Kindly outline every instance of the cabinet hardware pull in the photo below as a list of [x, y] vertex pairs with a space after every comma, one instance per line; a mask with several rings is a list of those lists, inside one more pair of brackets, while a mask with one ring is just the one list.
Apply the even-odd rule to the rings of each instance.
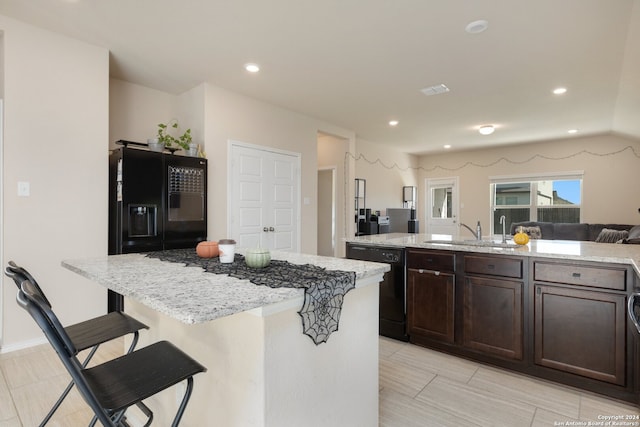
[[495, 267], [495, 266], [491, 264], [490, 264], [486, 267], [491, 270], [496, 268]]
[[638, 332], [640, 333], [640, 324], [639, 319], [637, 319], [634, 308], [635, 300], [635, 298], [639, 297], [640, 293], [636, 292], [635, 292], [633, 293], [632, 293], [627, 302], [627, 309], [628, 315], [635, 327]]
[[536, 294], [539, 295], [541, 294], [541, 288], [537, 287], [536, 290]]
[[572, 275], [572, 277], [576, 278], [580, 278], [581, 277], [581, 273], [576, 273], [575, 271]]

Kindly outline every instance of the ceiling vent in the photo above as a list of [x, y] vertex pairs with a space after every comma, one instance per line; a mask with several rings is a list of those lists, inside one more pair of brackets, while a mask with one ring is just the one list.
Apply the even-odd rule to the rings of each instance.
[[424, 95], [429, 96], [436, 95], [448, 92], [451, 90], [444, 84], [440, 84], [438, 85], [437, 85], [421, 89], [421, 91]]

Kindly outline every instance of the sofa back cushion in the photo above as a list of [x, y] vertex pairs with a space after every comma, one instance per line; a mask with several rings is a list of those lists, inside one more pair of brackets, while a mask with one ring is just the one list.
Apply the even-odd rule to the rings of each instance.
[[584, 241], [589, 239], [589, 225], [585, 223], [554, 223], [554, 239], [559, 240], [579, 240]]

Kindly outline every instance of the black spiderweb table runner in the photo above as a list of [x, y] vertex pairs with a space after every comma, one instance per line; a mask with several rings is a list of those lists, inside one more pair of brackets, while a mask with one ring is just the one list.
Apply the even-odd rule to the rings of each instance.
[[316, 345], [327, 341], [331, 333], [337, 330], [344, 296], [349, 291], [355, 287], [355, 272], [329, 270], [309, 264], [299, 265], [279, 260], [272, 260], [269, 266], [262, 268], [251, 268], [246, 266], [243, 255], [236, 254], [233, 263], [225, 264], [219, 262], [219, 258], [204, 259], [197, 256], [194, 249], [178, 249], [146, 253], [148, 257], [155, 258], [165, 261], [182, 263], [186, 266], [193, 265], [198, 265], [208, 272], [218, 274], [225, 274], [231, 277], [247, 280], [257, 285], [263, 285], [275, 288], [284, 287], [305, 289], [304, 303], [299, 313], [302, 319], [303, 332], [311, 338]]

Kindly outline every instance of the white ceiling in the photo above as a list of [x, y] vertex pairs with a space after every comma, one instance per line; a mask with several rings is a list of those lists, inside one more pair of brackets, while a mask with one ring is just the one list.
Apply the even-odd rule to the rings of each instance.
[[[356, 131], [358, 137], [374, 143], [389, 144], [404, 152], [419, 153], [441, 151], [444, 143], [459, 149], [569, 137], [567, 129], [578, 128], [580, 135], [614, 132], [640, 137], [640, 0], [214, 0], [0, 0], [1, 14], [108, 48], [111, 53], [111, 76], [178, 95], [204, 81]], [[466, 34], [465, 25], [480, 18], [489, 21], [489, 28], [481, 34]], [[420, 89], [442, 83], [451, 88], [448, 93], [427, 98]], [[477, 127], [490, 123], [498, 127], [492, 136], [479, 136]], [[257, 62], [263, 70], [254, 76], [242, 68], [246, 62]], [[552, 88], [565, 85], [569, 91], [563, 96], [552, 95]], [[400, 121], [394, 129], [386, 123], [393, 118]]]

